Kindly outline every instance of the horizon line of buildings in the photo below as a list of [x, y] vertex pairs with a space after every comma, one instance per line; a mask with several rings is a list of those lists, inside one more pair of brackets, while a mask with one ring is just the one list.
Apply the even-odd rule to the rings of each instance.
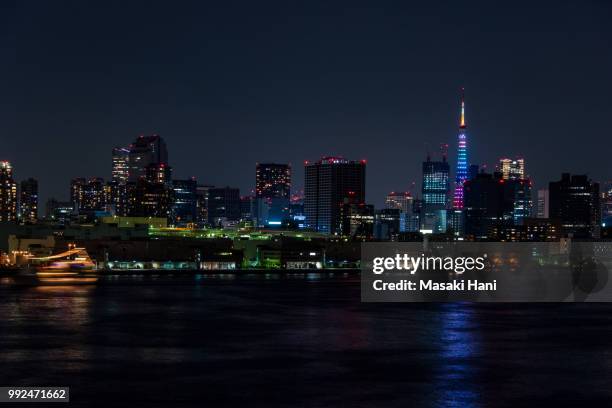
[[[238, 188], [199, 184], [196, 179], [173, 179], [166, 143], [160, 135], [139, 136], [129, 146], [112, 148], [112, 179], [106, 183], [103, 178], [73, 178], [70, 184], [70, 201], [48, 200], [44, 221], [63, 225], [73, 223], [95, 223], [98, 218], [111, 216], [165, 218], [170, 226], [199, 228], [210, 227], [232, 228], [240, 224], [258, 228], [303, 229], [356, 240], [399, 240], [407, 234], [444, 234], [450, 239], [491, 240], [541, 240], [570, 234], [580, 238], [600, 238], [600, 228], [612, 225], [612, 189], [609, 185], [600, 193], [599, 184], [585, 176], [563, 173], [560, 180], [549, 183], [549, 189], [538, 190], [535, 207], [533, 201], [532, 183], [526, 172], [524, 158], [501, 158], [495, 172], [487, 173], [480, 165], [469, 162], [468, 136], [465, 114], [465, 97], [461, 92], [455, 182], [451, 183], [446, 144], [441, 146], [441, 159], [434, 160], [429, 153], [422, 165], [421, 197], [414, 197], [410, 192], [390, 193], [385, 200], [385, 208], [377, 209], [366, 201], [366, 161], [326, 155], [316, 162], [305, 161], [304, 194], [291, 194], [291, 165], [281, 163], [256, 163], [254, 193], [242, 197]], [[31, 177], [16, 185], [11, 164], [4, 160], [0, 165], [0, 222], [16, 222], [29, 224], [38, 223], [38, 182]]]

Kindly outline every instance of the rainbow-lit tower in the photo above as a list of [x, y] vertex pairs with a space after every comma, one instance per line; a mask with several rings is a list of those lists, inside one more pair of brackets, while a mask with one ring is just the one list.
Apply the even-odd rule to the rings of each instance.
[[468, 170], [467, 139], [465, 117], [465, 108], [464, 87], [461, 90], [461, 106], [460, 123], [458, 137], [457, 158], [456, 179], [453, 203], [453, 208], [458, 209], [463, 209], [464, 202], [463, 191], [463, 183], [467, 180]]

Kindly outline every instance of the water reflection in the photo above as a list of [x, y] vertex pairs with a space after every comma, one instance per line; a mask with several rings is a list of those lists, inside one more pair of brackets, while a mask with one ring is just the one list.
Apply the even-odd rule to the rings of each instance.
[[474, 319], [474, 311], [469, 303], [440, 304], [440, 319], [439, 360], [435, 376], [435, 389], [440, 390], [436, 397], [439, 406], [454, 407], [479, 406], [480, 395], [476, 388], [477, 376], [476, 360], [479, 356], [480, 339], [478, 337], [479, 329]]

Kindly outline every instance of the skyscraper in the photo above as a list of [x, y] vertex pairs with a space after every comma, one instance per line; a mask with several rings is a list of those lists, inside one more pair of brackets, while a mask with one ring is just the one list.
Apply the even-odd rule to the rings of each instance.
[[172, 195], [171, 218], [172, 224], [175, 226], [183, 226], [197, 222], [197, 183], [194, 177], [193, 179], [181, 180], [172, 180]]
[[166, 144], [163, 138], [159, 135], [145, 136], [141, 135], [129, 146], [129, 174], [128, 181], [135, 182], [147, 175], [147, 168], [153, 164], [168, 164], [168, 154]]
[[148, 182], [153, 183], [158, 183], [163, 184], [170, 187], [172, 184], [172, 167], [164, 163], [151, 163], [146, 167], [145, 172], [145, 178]]
[[213, 226], [226, 225], [238, 222], [240, 220], [241, 212], [240, 192], [238, 188], [225, 187], [223, 188], [209, 188], [208, 193], [208, 218], [209, 224]]
[[115, 147], [112, 151], [112, 181], [118, 184], [124, 184], [128, 181], [129, 177], [129, 157], [130, 149], [123, 147]]
[[426, 161], [422, 164], [422, 195], [423, 203], [421, 223], [421, 229], [437, 233], [442, 233], [446, 231], [446, 212], [450, 187], [449, 180], [449, 175], [450, 167], [444, 154], [441, 161], [432, 161], [428, 154]]
[[501, 172], [503, 180], [518, 180], [525, 179], [525, 162], [523, 158], [512, 159], [506, 158], [501, 158], [499, 161], [499, 171]]
[[13, 222], [17, 220], [17, 185], [13, 178], [13, 169], [9, 161], [0, 161], [0, 222]]
[[305, 162], [305, 192], [304, 209], [307, 227], [316, 231], [333, 234], [340, 233], [340, 218], [341, 206], [347, 202], [351, 204], [365, 204], [365, 184], [366, 164], [365, 160], [357, 161], [348, 160], [341, 157], [325, 157], [314, 163]]
[[548, 189], [539, 189], [537, 193], [537, 215], [536, 213], [537, 218], [549, 218], [549, 193]]
[[145, 178], [141, 178], [138, 182], [134, 183], [131, 182], [127, 184], [128, 210], [128, 215], [135, 217], [151, 217], [164, 218], [168, 219], [170, 217], [171, 203], [171, 189], [166, 184], [147, 181]]
[[556, 219], [561, 221], [562, 231], [566, 234], [571, 234], [577, 238], [598, 238], [600, 225], [599, 184], [591, 181], [586, 175], [571, 175], [568, 173], [563, 173], [560, 181], [549, 183], [549, 215], [551, 219]]
[[453, 203], [453, 207], [456, 209], [462, 209], [464, 204], [463, 195], [463, 185], [468, 178], [468, 152], [465, 116], [465, 107], [464, 88], [462, 88], [461, 99], [461, 106], [460, 123], [458, 136], [457, 159], [455, 189]]
[[38, 181], [32, 178], [28, 178], [20, 183], [20, 218], [23, 223], [36, 223], [38, 216]]
[[254, 206], [254, 217], [258, 226], [263, 227], [270, 224], [275, 225], [281, 224], [283, 220], [288, 219], [289, 215], [290, 194], [291, 182], [291, 167], [287, 164], [263, 163], [257, 163], [256, 168], [256, 192]]
[[385, 203], [385, 207], [388, 209], [398, 209], [404, 213], [408, 213], [412, 211], [413, 199], [410, 192], [391, 192], [386, 196]]
[[256, 163], [256, 198], [290, 198], [291, 180], [291, 167], [287, 164], [265, 163]]
[[71, 201], [74, 208], [80, 212], [87, 211], [101, 211], [105, 208], [107, 201], [106, 187], [102, 178], [94, 177], [87, 180], [84, 178], [76, 178], [71, 181]]
[[463, 211], [464, 213], [464, 234], [469, 239], [482, 240], [492, 238], [494, 229], [514, 224], [514, 208], [515, 186], [513, 182], [507, 182], [501, 178], [501, 174], [480, 173], [473, 179], [467, 180], [464, 187], [465, 199]]
[[208, 209], [209, 189], [215, 187], [208, 185], [197, 185], [196, 191], [197, 207], [197, 222], [200, 227], [204, 226], [209, 224], [208, 215]]

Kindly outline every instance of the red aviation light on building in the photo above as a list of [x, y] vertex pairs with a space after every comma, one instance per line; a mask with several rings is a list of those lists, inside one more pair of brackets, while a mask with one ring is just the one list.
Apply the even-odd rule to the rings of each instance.
[[367, 164], [367, 160], [366, 159], [362, 159], [361, 162], [363, 164]]

